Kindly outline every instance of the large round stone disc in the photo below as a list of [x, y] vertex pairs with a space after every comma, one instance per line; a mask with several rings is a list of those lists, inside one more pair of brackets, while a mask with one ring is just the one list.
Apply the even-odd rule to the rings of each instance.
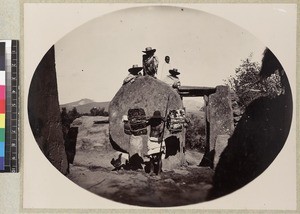
[[[109, 110], [109, 125], [110, 137], [112, 144], [114, 148], [121, 151], [124, 150], [127, 152], [129, 148], [129, 135], [124, 133], [124, 125], [122, 121], [122, 116], [127, 115], [129, 108], [143, 108], [145, 111], [147, 117], [151, 117], [156, 110], [160, 111], [163, 118], [168, 110], [183, 108], [183, 104], [181, 99], [179, 95], [176, 90], [171, 87], [163, 82], [159, 80], [149, 76], [141, 76], [136, 79], [133, 83], [129, 83], [121, 87], [114, 97], [110, 103]], [[148, 137], [147, 135], [143, 135], [143, 142], [145, 148]], [[169, 132], [165, 127], [165, 131], [164, 138], [170, 136]], [[149, 136], [149, 129], [148, 134]]]

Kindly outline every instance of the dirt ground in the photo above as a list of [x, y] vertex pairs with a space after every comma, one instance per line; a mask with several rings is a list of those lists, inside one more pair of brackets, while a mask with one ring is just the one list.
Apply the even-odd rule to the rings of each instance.
[[119, 153], [112, 149], [108, 140], [108, 124], [93, 124], [93, 121], [98, 121], [106, 118], [101, 117], [86, 117], [77, 118], [73, 124], [79, 126], [79, 132], [77, 140], [77, 150], [74, 162], [70, 167], [70, 172], [68, 178], [80, 186], [102, 197], [126, 204], [151, 207], [165, 207], [178, 206], [198, 203], [206, 200], [207, 194], [211, 187], [213, 172], [210, 168], [198, 167], [203, 154], [195, 151], [186, 151], [186, 165], [172, 170], [165, 170], [159, 175], [149, 175], [142, 170], [136, 171], [127, 170], [111, 171], [115, 168], [110, 164], [111, 159], [117, 157]]

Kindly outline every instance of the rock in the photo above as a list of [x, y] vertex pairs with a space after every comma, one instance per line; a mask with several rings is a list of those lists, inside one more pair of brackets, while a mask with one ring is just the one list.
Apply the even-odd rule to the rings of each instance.
[[209, 147], [209, 151], [213, 150], [215, 147], [217, 136], [226, 134], [231, 135], [234, 129], [233, 121], [233, 117], [231, 105], [231, 100], [229, 88], [228, 86], [217, 86], [217, 88], [216, 93], [210, 95], [209, 97], [209, 101], [208, 105], [209, 111], [210, 133], [210, 137], [209, 141], [210, 143]]
[[287, 77], [282, 66], [278, 60], [269, 49], [266, 49], [262, 62], [260, 74], [262, 78], [266, 77], [277, 71], [281, 71], [281, 83], [285, 90], [285, 93], [275, 97], [261, 97], [253, 101], [247, 106], [243, 115], [235, 129], [233, 134], [228, 141], [228, 145], [222, 153], [218, 164], [215, 170], [213, 181], [213, 188], [209, 195], [209, 199], [217, 198], [233, 192], [249, 183], [258, 176], [271, 164], [283, 147], [288, 136], [292, 119], [293, 105], [291, 90]]
[[182, 169], [173, 169], [174, 172], [181, 175], [188, 175], [189, 173], [189, 171]]
[[237, 116], [235, 117], [234, 118], [234, 122], [236, 122], [240, 121], [240, 120], [242, 116]]
[[[143, 108], [145, 111], [147, 117], [151, 117], [153, 115], [154, 111], [159, 110], [164, 117], [166, 112], [166, 108], [168, 105], [168, 110], [183, 108], [183, 104], [181, 99], [179, 95], [173, 88], [161, 81], [152, 77], [148, 76], [142, 76], [137, 78], [134, 82], [122, 86], [116, 94], [110, 103], [109, 110], [109, 127], [110, 139], [114, 149], [118, 150], [122, 152], [128, 152], [129, 148], [129, 137], [131, 136], [124, 133], [124, 125], [122, 121], [122, 116], [127, 115], [129, 108]], [[142, 135], [143, 139], [143, 153], [147, 153], [147, 148], [146, 144], [148, 139], [148, 135]], [[164, 138], [171, 136], [167, 129], [165, 130]], [[148, 132], [149, 135], [149, 129]]]
[[242, 113], [241, 109], [237, 108], [236, 107], [233, 111], [233, 116], [240, 116]]
[[92, 150], [94, 149], [94, 145], [97, 144], [89, 138], [87, 137], [83, 138], [80, 140], [82, 141], [80, 149], [83, 150]]
[[82, 117], [78, 118], [77, 118], [73, 121], [72, 125], [75, 126], [81, 126], [82, 124]]
[[167, 179], [165, 179], [164, 182], [172, 184], [175, 184], [175, 181], [173, 179], [169, 178]]
[[178, 152], [176, 155], [172, 156], [170, 156], [166, 159], [162, 159], [162, 171], [169, 171], [180, 167], [181, 166], [180, 162], [181, 158], [180, 160], [180, 155]]
[[217, 166], [218, 162], [219, 162], [220, 156], [224, 150], [228, 143], [228, 138], [229, 140], [230, 135], [218, 135], [217, 137], [215, 149], [214, 166]]
[[209, 95], [207, 110], [209, 126], [209, 141], [207, 142], [205, 154], [200, 163], [200, 166], [208, 166], [214, 168], [215, 149], [218, 135], [232, 135], [234, 128], [234, 124], [232, 108], [231, 100], [230, 91], [228, 86], [217, 86], [214, 94]]
[[202, 158], [203, 158], [203, 153], [201, 153], [197, 151], [190, 150], [186, 150], [185, 153], [185, 158], [188, 165], [189, 166], [197, 166]]
[[42, 152], [52, 164], [55, 167], [65, 175], [67, 172], [67, 160], [64, 143], [60, 113], [57, 85], [55, 63], [55, 55], [54, 46], [52, 46], [42, 59], [34, 73], [29, 90], [28, 103], [28, 112], [30, 125], [34, 136]]

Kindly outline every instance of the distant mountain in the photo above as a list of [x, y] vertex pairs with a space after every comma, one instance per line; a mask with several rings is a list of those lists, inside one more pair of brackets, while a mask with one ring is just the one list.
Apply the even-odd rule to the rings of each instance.
[[75, 106], [77, 110], [80, 113], [90, 113], [90, 111], [93, 107], [100, 108], [104, 108], [106, 112], [107, 110], [108, 112], [109, 101], [105, 102], [96, 102], [90, 99], [81, 99], [81, 100], [65, 104], [61, 105], [60, 104], [60, 108], [66, 108], [68, 112], [69, 111], [72, 110]]
[[[79, 113], [90, 113], [90, 111], [93, 107], [100, 108], [105, 108], [105, 111], [108, 111], [109, 101], [105, 102], [96, 102], [90, 99], [81, 99], [81, 100], [65, 104], [59, 106], [61, 108], [65, 107], [67, 110], [68, 111], [72, 110], [75, 106]], [[195, 112], [199, 112], [202, 107], [204, 102], [203, 101], [201, 98], [193, 99], [189, 99], [183, 98], [183, 103], [186, 110], [188, 112], [194, 113]]]
[[81, 100], [65, 104], [60, 105], [62, 106], [66, 106], [70, 107], [68, 106], [76, 107], [80, 105], [84, 105], [89, 103], [93, 103], [94, 101], [90, 99], [81, 99]]

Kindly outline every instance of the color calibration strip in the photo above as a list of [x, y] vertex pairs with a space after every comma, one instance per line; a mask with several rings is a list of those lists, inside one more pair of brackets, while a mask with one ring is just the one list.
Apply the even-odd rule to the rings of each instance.
[[5, 99], [6, 95], [5, 84], [6, 80], [5, 69], [5, 64], [6, 59], [5, 55], [6, 43], [4, 42], [0, 42], [0, 170], [2, 170], [2, 172], [5, 168], [5, 110], [6, 104]]
[[19, 49], [19, 45], [18, 41], [14, 40], [0, 40], [0, 172], [18, 172], [18, 113], [18, 93], [19, 89], [18, 82]]

